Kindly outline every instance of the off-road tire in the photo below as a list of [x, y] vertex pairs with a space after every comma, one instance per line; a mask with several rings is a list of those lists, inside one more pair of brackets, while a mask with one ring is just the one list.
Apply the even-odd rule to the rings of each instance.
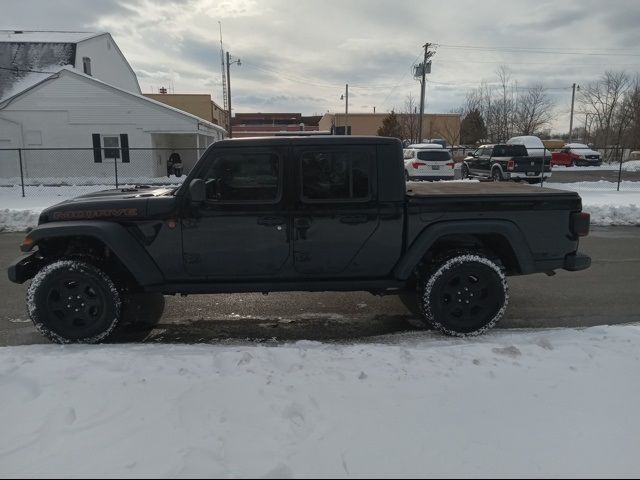
[[122, 306], [121, 295], [110, 276], [98, 267], [88, 262], [76, 259], [62, 259], [51, 263], [42, 268], [33, 279], [27, 291], [27, 307], [29, 315], [37, 330], [52, 341], [58, 343], [98, 343], [104, 340], [113, 332], [121, 318]]
[[461, 169], [461, 179], [466, 179], [470, 178], [470, 175], [468, 166], [466, 164], [462, 164]]
[[418, 286], [418, 301], [423, 314], [422, 318], [416, 317], [420, 328], [431, 327], [449, 335], [461, 337], [479, 335], [491, 328], [504, 316], [508, 302], [508, 286], [503, 269], [497, 262], [479, 253], [470, 251], [461, 251], [447, 254], [434, 261], [424, 272]]

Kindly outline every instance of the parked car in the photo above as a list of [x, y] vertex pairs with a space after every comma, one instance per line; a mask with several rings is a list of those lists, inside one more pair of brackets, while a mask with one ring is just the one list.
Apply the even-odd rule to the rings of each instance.
[[573, 143], [567, 144], [560, 151], [552, 153], [552, 165], [569, 166], [600, 166], [602, 163], [602, 157], [600, 152], [593, 150], [585, 144]]
[[578, 252], [579, 239], [589, 233], [589, 214], [582, 212], [581, 198], [576, 192], [502, 184], [471, 182], [405, 183], [401, 141], [386, 137], [312, 136], [221, 140], [211, 145], [188, 175], [179, 188], [141, 186], [92, 193], [51, 206], [41, 213], [37, 226], [27, 234], [21, 246], [23, 254], [8, 267], [9, 280], [20, 283], [31, 280], [27, 295], [27, 311], [39, 332], [59, 343], [95, 343], [106, 339], [123, 319], [123, 311], [132, 306], [134, 296], [219, 293], [307, 291], [366, 291], [378, 295], [398, 295], [415, 314], [410, 319], [421, 327], [431, 326], [449, 335], [477, 335], [489, 329], [504, 315], [508, 301], [507, 276], [589, 268], [591, 258]]
[[445, 149], [439, 144], [413, 144], [404, 150], [405, 178], [407, 181], [412, 180], [450, 180], [454, 179], [454, 171], [455, 163], [449, 151]]
[[[461, 169], [462, 178], [475, 177], [491, 178], [495, 181], [513, 180], [518, 181], [524, 180], [529, 183], [540, 183], [542, 178], [547, 178], [551, 176], [551, 165], [541, 156], [531, 156], [524, 145], [518, 144], [511, 145], [505, 144], [497, 144], [495, 145], [483, 145], [464, 159]], [[544, 177], [542, 173], [544, 163]]]

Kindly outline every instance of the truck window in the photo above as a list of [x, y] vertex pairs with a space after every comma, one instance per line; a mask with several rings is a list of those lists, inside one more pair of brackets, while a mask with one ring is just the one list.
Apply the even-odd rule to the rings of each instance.
[[300, 160], [302, 187], [302, 199], [309, 202], [332, 200], [349, 201], [347, 200], [362, 201], [370, 198], [370, 182], [373, 159], [369, 153], [363, 150], [352, 149], [343, 151], [307, 151], [302, 154]]
[[225, 202], [277, 202], [280, 196], [280, 183], [281, 157], [276, 152], [244, 153], [220, 152], [214, 159], [204, 178], [207, 188], [207, 199]]
[[451, 156], [449, 152], [445, 150], [440, 151], [434, 150], [432, 151], [419, 151], [417, 154], [417, 159], [425, 161], [447, 161], [451, 159]]

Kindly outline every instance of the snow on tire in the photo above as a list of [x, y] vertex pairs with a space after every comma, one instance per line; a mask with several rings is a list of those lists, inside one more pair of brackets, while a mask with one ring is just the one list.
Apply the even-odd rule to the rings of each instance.
[[111, 279], [104, 271], [89, 263], [73, 259], [64, 259], [52, 263], [40, 270], [31, 283], [27, 292], [27, 306], [29, 315], [38, 331], [56, 343], [97, 343], [108, 337], [120, 321], [122, 306], [120, 293]]
[[473, 252], [458, 252], [433, 265], [423, 278], [419, 290], [420, 301], [426, 322], [443, 333], [455, 336], [469, 336], [481, 334], [495, 325], [504, 315], [508, 302], [508, 286], [504, 272], [498, 264], [486, 257]]

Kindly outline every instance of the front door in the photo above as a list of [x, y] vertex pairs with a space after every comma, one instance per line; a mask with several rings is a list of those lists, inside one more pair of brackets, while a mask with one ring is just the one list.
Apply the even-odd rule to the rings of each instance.
[[283, 193], [285, 148], [262, 147], [253, 149], [241, 148], [214, 149], [210, 151], [211, 158], [205, 160], [207, 166], [199, 176], [207, 184], [207, 198], [203, 205], [186, 207], [182, 218], [183, 246], [183, 260], [187, 274], [200, 278], [226, 279], [270, 277], [284, 270], [290, 256], [289, 229], [289, 216], [284, 207]]
[[313, 146], [294, 148], [292, 158], [295, 164], [297, 183], [297, 193], [296, 206], [293, 213], [294, 267], [296, 273], [303, 276], [321, 277], [342, 276], [363, 277], [375, 275], [371, 268], [374, 263], [366, 256], [369, 251], [365, 246], [379, 226], [379, 213], [376, 196], [376, 148], [371, 146], [346, 145], [329, 147]]

